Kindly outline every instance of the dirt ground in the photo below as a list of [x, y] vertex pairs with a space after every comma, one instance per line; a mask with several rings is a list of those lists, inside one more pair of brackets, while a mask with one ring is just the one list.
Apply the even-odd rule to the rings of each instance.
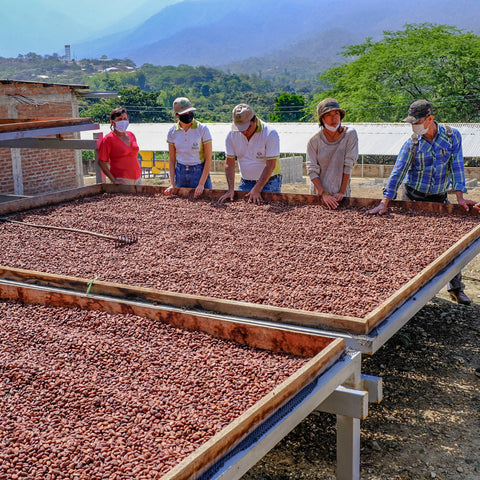
[[[473, 300], [472, 306], [460, 306], [451, 302], [445, 288], [416, 315], [373, 356], [364, 356], [362, 363], [363, 373], [383, 378], [384, 399], [380, 404], [370, 405], [368, 417], [361, 422], [361, 480], [396, 480], [439, 479], [480, 480], [480, 378], [475, 376], [475, 368], [480, 367], [480, 259], [476, 258], [463, 270], [466, 292]], [[314, 412], [309, 416], [244, 476], [242, 480], [335, 480], [335, 416]], [[381, 180], [355, 177], [352, 181], [352, 197], [381, 198], [383, 184]], [[285, 185], [282, 191], [286, 193], [308, 193], [308, 178], [306, 184]], [[212, 174], [212, 180], [214, 189], [226, 189], [224, 174]], [[472, 189], [466, 197], [480, 202], [480, 189]], [[166, 185], [166, 181], [152, 183]]]

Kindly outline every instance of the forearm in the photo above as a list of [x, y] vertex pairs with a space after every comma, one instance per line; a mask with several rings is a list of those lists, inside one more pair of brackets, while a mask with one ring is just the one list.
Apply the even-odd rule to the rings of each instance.
[[342, 193], [340, 194], [345, 195], [347, 190], [350, 179], [350, 174], [344, 173], [343, 172], [342, 181], [339, 193]]
[[315, 177], [311, 179], [312, 184], [313, 184], [317, 191], [319, 196], [320, 196], [324, 193], [322, 192], [326, 192], [319, 177]]
[[169, 174], [170, 184], [173, 188], [175, 185], [175, 178], [176, 158], [176, 153], [175, 146], [170, 144], [169, 145]]
[[202, 175], [199, 181], [199, 186], [204, 186], [205, 183], [207, 179], [211, 168], [212, 162], [212, 145], [211, 143], [207, 143], [204, 147], [204, 153], [205, 157]]
[[110, 172], [109, 163], [104, 161], [100, 161], [99, 159], [98, 164], [103, 173], [110, 179], [112, 183], [115, 183], [116, 180], [112, 173]]
[[233, 159], [227, 158], [225, 165], [225, 173], [229, 192], [234, 190], [235, 180], [235, 160]]

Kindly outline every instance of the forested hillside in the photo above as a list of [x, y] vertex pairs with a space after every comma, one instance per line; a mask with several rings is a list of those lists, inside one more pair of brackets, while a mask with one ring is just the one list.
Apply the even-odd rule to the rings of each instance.
[[211, 67], [143, 65], [139, 68], [130, 60], [112, 60], [106, 59], [66, 62], [57, 56], [40, 56], [33, 53], [13, 59], [0, 59], [0, 77], [10, 79], [83, 84], [90, 86], [92, 91], [118, 92], [118, 97], [102, 100], [84, 99], [81, 104], [81, 114], [101, 122], [106, 120], [111, 109], [122, 104], [127, 107], [134, 122], [167, 122], [172, 120], [172, 101], [179, 96], [187, 96], [197, 109], [197, 118], [206, 121], [229, 122], [233, 107], [239, 103], [249, 103], [263, 119], [271, 121], [311, 121], [315, 119], [316, 103], [327, 96], [335, 97], [348, 112], [348, 121], [369, 122], [398, 122], [404, 115], [410, 103], [419, 98], [427, 98], [435, 104], [439, 120], [450, 122], [480, 122], [480, 36], [453, 27], [426, 23], [405, 25], [401, 31], [385, 31], [383, 38], [377, 41], [367, 37], [363, 42], [343, 48], [344, 61], [322, 72], [315, 83], [306, 88], [304, 83], [301, 88], [291, 73], [295, 66], [285, 61], [283, 74], [274, 81], [261, 76], [242, 73], [231, 74]]

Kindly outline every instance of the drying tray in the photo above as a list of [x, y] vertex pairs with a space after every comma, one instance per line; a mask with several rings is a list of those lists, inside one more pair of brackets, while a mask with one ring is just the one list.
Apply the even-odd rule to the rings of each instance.
[[[480, 251], [480, 226], [473, 229], [423, 270], [372, 311], [362, 318], [314, 312], [192, 295], [102, 281], [79, 278], [0, 266], [0, 279], [48, 287], [52, 286], [79, 292], [87, 292], [91, 295], [104, 296], [130, 301], [137, 301], [163, 306], [165, 318], [176, 313], [200, 312], [208, 317], [224, 316], [284, 324], [329, 334], [334, 333], [345, 338], [374, 335], [384, 323], [409, 302], [414, 302], [414, 307], [409, 310], [410, 316], [417, 311], [431, 298]], [[144, 186], [125, 186], [106, 184], [97, 184], [92, 186], [0, 204], [0, 216], [36, 207], [45, 206], [103, 193], [136, 193], [143, 194], [162, 193], [166, 187]], [[392, 207], [398, 206], [425, 212], [433, 212], [457, 215], [479, 215], [473, 209], [468, 213], [458, 205], [421, 202], [391, 202]], [[319, 204], [318, 196], [290, 194], [264, 194], [265, 199], [291, 204]], [[371, 207], [378, 204], [378, 199], [344, 198], [342, 205], [358, 207]], [[355, 342], [359, 350], [370, 353], [372, 349], [368, 339], [364, 341]], [[215, 190], [205, 190], [204, 197], [217, 200], [224, 192]], [[193, 189], [177, 189], [177, 195], [187, 197], [193, 196]], [[241, 196], [243, 192], [236, 192], [237, 197]]]

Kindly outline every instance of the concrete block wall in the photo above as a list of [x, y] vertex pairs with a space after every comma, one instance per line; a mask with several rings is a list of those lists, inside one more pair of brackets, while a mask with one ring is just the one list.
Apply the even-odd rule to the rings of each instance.
[[[286, 184], [305, 183], [307, 182], [303, 177], [303, 160], [302, 156], [295, 156], [291, 157], [280, 157], [280, 163], [282, 171], [282, 183]], [[212, 172], [225, 172], [225, 161], [221, 160], [215, 160], [212, 165]], [[239, 173], [238, 162], [235, 162], [235, 169], [238, 174]]]
[[303, 156], [293, 156], [291, 157], [280, 157], [280, 162], [282, 173], [282, 183], [287, 184], [298, 184], [307, 183], [303, 176]]
[[[81, 152], [70, 150], [26, 149], [0, 149], [0, 193], [23, 195], [38, 195], [65, 189], [75, 188], [83, 185], [83, 177], [81, 157]], [[18, 119], [59, 118], [67, 118], [78, 117], [78, 104], [74, 87], [64, 85], [14, 81], [0, 81], [0, 118]], [[64, 135], [64, 138], [79, 138], [78, 134]]]

